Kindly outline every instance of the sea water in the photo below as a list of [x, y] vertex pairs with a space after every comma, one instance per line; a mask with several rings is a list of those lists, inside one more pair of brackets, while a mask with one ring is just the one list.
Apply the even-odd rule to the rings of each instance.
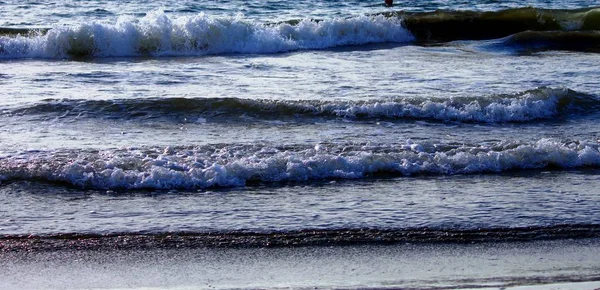
[[222, 244], [260, 246], [273, 244], [330, 245], [409, 241], [424, 242], [488, 241], [596, 237], [600, 223], [600, 126], [600, 68], [600, 9], [595, 1], [399, 1], [390, 9], [378, 1], [89, 1], [5, 1], [0, 3], [0, 231], [5, 250], [52, 238], [67, 242], [43, 244], [49, 248], [63, 248], [85, 235], [108, 245], [123, 236], [143, 239], [133, 246], [165, 246], [172, 242], [168, 237], [183, 235], [193, 238], [178, 240], [183, 245], [212, 244], [217, 237]]

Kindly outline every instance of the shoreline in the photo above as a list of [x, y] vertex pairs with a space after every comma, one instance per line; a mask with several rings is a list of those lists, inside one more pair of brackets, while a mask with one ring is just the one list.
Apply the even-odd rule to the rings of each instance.
[[517, 227], [513, 228], [441, 229], [429, 228], [385, 229], [367, 228], [351, 229], [309, 229], [286, 231], [254, 231], [172, 232], [96, 233], [62, 233], [37, 235], [27, 234], [11, 234], [0, 236], [0, 252], [82, 250], [132, 250], [218, 248], [262, 248], [285, 247], [393, 245], [406, 243], [421, 244], [465, 244], [490, 243], [526, 242], [575, 239], [600, 239], [600, 226], [592, 224], [565, 225]]
[[383, 245], [232, 248], [181, 248], [133, 250], [77, 250], [0, 252], [0, 268], [4, 269], [0, 274], [0, 289], [200, 289], [313, 288], [338, 289], [544, 289], [549, 285], [554, 285], [560, 289], [592, 289], [600, 287], [600, 238], [590, 239], [513, 242], [500, 242], [465, 244], [408, 244]]

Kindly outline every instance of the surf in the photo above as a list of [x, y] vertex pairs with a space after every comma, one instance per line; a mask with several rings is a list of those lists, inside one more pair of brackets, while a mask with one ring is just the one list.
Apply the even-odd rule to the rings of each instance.
[[443, 175], [495, 173], [520, 170], [600, 168], [600, 146], [598, 141], [541, 139], [533, 142], [501, 142], [489, 145], [420, 144], [409, 140], [404, 144], [329, 144], [286, 146], [227, 144], [220, 145], [131, 148], [99, 150], [64, 150], [24, 152], [3, 157], [0, 161], [0, 181], [5, 182], [20, 180], [57, 182], [83, 188], [102, 189], [187, 189], [219, 187], [237, 187], [255, 183], [301, 182], [313, 180], [361, 179], [380, 174], [389, 174], [397, 176], [406, 176], [428, 174]]
[[[272, 23], [261, 23], [255, 20], [248, 19], [241, 15], [222, 17], [209, 16], [201, 12], [192, 16], [170, 16], [159, 10], [155, 10], [140, 18], [121, 17], [114, 23], [91, 22], [73, 26], [60, 26], [32, 29], [13, 27], [0, 27], [0, 59], [38, 58], [54, 59], [96, 57], [132, 57], [197, 56], [221, 54], [268, 54], [380, 43], [409, 43], [426, 44], [462, 40], [482, 40], [497, 39], [515, 35], [513, 39], [523, 39], [522, 33], [530, 31], [541, 32], [586, 32], [578, 34], [578, 45], [567, 45], [565, 40], [557, 49], [577, 47], [589, 40], [593, 40], [584, 51], [598, 51], [597, 34], [591, 33], [600, 29], [600, 8], [595, 7], [576, 9], [547, 9], [525, 7], [496, 11], [465, 11], [441, 10], [430, 12], [397, 11], [326, 19], [301, 19]], [[558, 37], [554, 35], [550, 37], [555, 43]], [[574, 35], [566, 40], [573, 40]]]
[[320, 21], [305, 19], [294, 24], [282, 23], [275, 25], [264, 24], [249, 20], [240, 15], [232, 17], [213, 17], [200, 13], [193, 16], [169, 16], [161, 11], [154, 11], [139, 19], [120, 18], [114, 25], [95, 22], [82, 24], [78, 26], [59, 26], [48, 29], [30, 31], [26, 34], [17, 29], [3, 29], [0, 38], [0, 58], [8, 59], [31, 58], [45, 58], [52, 59], [86, 57], [187, 56], [240, 53], [253, 53], [268, 54], [311, 49], [321, 49], [340, 46], [388, 42], [410, 42], [414, 38], [403, 28], [401, 20], [382, 16], [359, 16], [347, 18], [337, 18]]

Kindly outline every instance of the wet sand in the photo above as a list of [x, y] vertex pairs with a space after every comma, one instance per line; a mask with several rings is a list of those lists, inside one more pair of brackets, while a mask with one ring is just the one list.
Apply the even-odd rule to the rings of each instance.
[[548, 289], [595, 289], [600, 287], [600, 239], [580, 239], [550, 241], [440, 244], [436, 243], [382, 245], [287, 247], [239, 247], [233, 248], [201, 247], [193, 248], [105, 250], [5, 251], [0, 253], [0, 289], [233, 289], [275, 288], [398, 289]]

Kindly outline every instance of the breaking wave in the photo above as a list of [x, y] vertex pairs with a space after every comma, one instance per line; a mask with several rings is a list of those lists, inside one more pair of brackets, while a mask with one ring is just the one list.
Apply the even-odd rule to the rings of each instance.
[[[322, 49], [340, 46], [393, 42], [398, 43], [414, 42], [421, 43], [468, 40], [498, 39], [528, 31], [545, 32], [571, 32], [578, 31], [591, 32], [600, 30], [600, 8], [596, 7], [568, 10], [525, 7], [498, 11], [455, 11], [413, 12], [399, 11], [368, 15], [320, 20], [305, 19], [274, 23], [261, 23], [241, 17], [213, 17], [200, 13], [194, 16], [169, 17], [161, 11], [154, 11], [139, 19], [122, 18], [113, 24], [95, 22], [81, 24], [77, 26], [57, 26], [50, 28], [36, 29], [0, 27], [0, 58], [7, 59], [34, 58], [111, 57], [162, 56], [195, 56], [234, 53], [252, 53], [267, 54], [312, 49]], [[568, 38], [592, 40], [592, 50], [586, 47], [585, 51], [598, 51], [597, 35], [592, 32]], [[562, 40], [557, 49], [580, 48], [586, 41], [578, 41], [579, 45], [573, 46]], [[559, 37], [555, 34], [551, 37], [556, 42]], [[525, 36], [515, 36], [517, 40]]]
[[58, 182], [84, 188], [101, 189], [187, 189], [217, 187], [233, 187], [256, 183], [293, 182], [334, 179], [359, 179], [380, 174], [404, 175], [427, 174], [441, 175], [498, 173], [515, 170], [536, 169], [596, 168], [600, 166], [599, 141], [562, 141], [550, 139], [543, 139], [533, 142], [502, 142], [490, 145], [419, 144], [409, 140], [403, 144], [319, 144], [315, 146], [299, 145], [281, 146], [232, 144], [218, 145], [113, 149], [97, 151], [73, 150], [43, 151], [29, 151], [0, 158], [0, 181], [24, 180]]
[[246, 19], [242, 16], [221, 18], [211, 17], [201, 13], [194, 16], [170, 17], [160, 11], [154, 11], [140, 19], [120, 19], [116, 24], [88, 23], [73, 27], [57, 27], [26, 33], [21, 29], [0, 29], [0, 36], [0, 58], [10, 59], [21, 58], [113, 57], [150, 56], [189, 56], [231, 53], [274, 53], [310, 49], [320, 49], [339, 46], [387, 42], [408, 42], [414, 38], [403, 27], [400, 19], [381, 16], [362, 16], [316, 21], [308, 19], [295, 23], [261, 24]]

